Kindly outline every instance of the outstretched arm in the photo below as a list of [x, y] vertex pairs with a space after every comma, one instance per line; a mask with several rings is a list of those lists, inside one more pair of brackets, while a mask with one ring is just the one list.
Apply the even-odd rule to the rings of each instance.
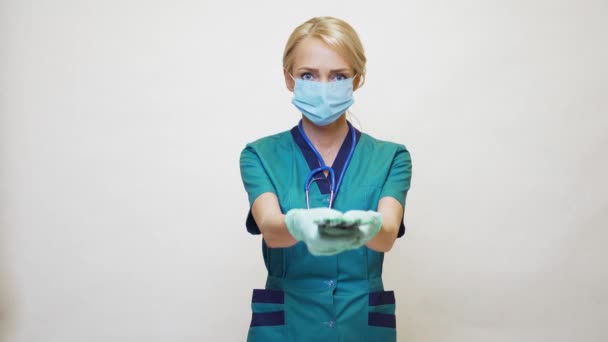
[[369, 241], [366, 245], [369, 248], [379, 252], [388, 252], [392, 247], [397, 237], [399, 229], [403, 216], [404, 210], [400, 203], [393, 197], [388, 196], [380, 199], [377, 210], [382, 216], [382, 226], [380, 230], [373, 239]]
[[252, 214], [268, 247], [275, 248], [283, 248], [292, 246], [297, 242], [289, 232], [286, 227], [285, 222], [285, 215], [281, 212], [278, 199], [274, 193], [266, 192], [257, 197], [254, 202], [251, 209]]

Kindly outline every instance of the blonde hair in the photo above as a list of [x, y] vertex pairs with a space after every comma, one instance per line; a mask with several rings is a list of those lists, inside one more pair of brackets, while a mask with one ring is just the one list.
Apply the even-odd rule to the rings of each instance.
[[358, 77], [357, 83], [353, 85], [358, 88], [364, 85], [366, 60], [363, 47], [358, 35], [352, 27], [344, 21], [333, 17], [324, 16], [310, 19], [296, 28], [290, 36], [285, 47], [283, 58], [283, 68], [290, 73], [293, 66], [293, 52], [298, 44], [306, 37], [311, 37], [319, 39], [332, 48], [349, 61], [355, 73]]

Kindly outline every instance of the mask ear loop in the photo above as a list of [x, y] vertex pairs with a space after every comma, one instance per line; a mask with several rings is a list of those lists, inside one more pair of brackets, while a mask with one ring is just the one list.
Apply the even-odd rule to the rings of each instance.
[[288, 72], [288, 74], [292, 79], [294, 82], [294, 87], [295, 85], [296, 79], [292, 74]]

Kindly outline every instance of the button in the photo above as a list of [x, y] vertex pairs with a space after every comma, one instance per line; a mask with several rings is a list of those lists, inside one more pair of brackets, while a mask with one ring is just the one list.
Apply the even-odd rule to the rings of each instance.
[[335, 286], [335, 282], [334, 280], [331, 280], [327, 281], [328, 288], [329, 287], [333, 287]]

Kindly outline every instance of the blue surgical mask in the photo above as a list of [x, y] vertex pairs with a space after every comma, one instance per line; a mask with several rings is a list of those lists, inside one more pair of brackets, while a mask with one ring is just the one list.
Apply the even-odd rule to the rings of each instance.
[[353, 95], [353, 78], [328, 82], [320, 82], [293, 78], [295, 82], [293, 104], [313, 123], [318, 126], [326, 126], [336, 121], [354, 102]]

